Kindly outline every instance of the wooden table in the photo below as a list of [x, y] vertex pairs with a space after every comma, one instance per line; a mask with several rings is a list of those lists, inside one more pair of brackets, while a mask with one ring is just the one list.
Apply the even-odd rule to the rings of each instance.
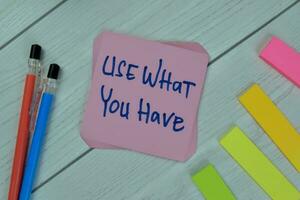
[[[44, 49], [44, 63], [46, 67], [53, 62], [59, 63], [64, 68], [42, 156], [40, 168], [33, 192], [33, 200], [89, 200], [102, 199], [106, 200], [125, 199], [141, 200], [156, 199], [169, 200], [173, 199], [194, 200], [204, 198], [191, 182], [190, 175], [208, 162], [213, 163], [237, 198], [244, 200], [251, 199], [260, 200], [269, 198], [266, 194], [220, 146], [218, 140], [232, 125], [237, 124], [273, 162], [300, 191], [300, 175], [239, 103], [236, 97], [255, 81], [260, 84], [298, 130], [300, 130], [300, 90], [259, 58], [258, 53], [262, 46], [273, 33], [300, 51], [300, 2], [293, 0], [271, 0], [267, 1], [257, 0], [137, 0], [91, 0], [87, 1], [71, 0], [64, 1], [60, 0], [34, 1], [0, 0], [0, 200], [7, 199], [11, 165], [14, 149], [24, 75], [27, 71], [27, 61], [30, 45], [38, 42]], [[124, 150], [102, 150], [90, 149], [79, 136], [81, 120], [91, 78], [92, 46], [93, 40], [102, 30], [110, 30], [139, 36], [156, 40], [196, 41], [202, 44], [210, 54], [210, 63], [198, 117], [198, 149], [195, 155], [184, 164]]]

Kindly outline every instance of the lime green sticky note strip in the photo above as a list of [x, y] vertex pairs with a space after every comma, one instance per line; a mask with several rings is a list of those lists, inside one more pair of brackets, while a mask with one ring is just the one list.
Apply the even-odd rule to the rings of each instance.
[[202, 193], [207, 200], [235, 200], [235, 199], [232, 193], [225, 183], [216, 170], [213, 166], [213, 165], [209, 164], [191, 177], [193, 181], [197, 187]]
[[272, 199], [277, 200], [300, 200], [300, 193], [287, 179], [271, 162], [256, 146], [238, 127], [234, 127], [221, 139], [220, 143], [225, 149], [239, 164], [256, 182]]

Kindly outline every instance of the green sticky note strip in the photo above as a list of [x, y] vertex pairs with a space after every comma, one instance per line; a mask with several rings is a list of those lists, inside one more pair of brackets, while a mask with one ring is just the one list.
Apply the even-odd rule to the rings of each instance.
[[287, 179], [271, 162], [256, 146], [238, 127], [234, 127], [221, 139], [220, 143], [225, 149], [239, 164], [256, 182], [272, 199], [277, 200], [300, 200], [300, 193]]
[[225, 183], [216, 170], [213, 165], [210, 164], [192, 176], [192, 179], [195, 184], [202, 193], [207, 200], [235, 200], [235, 199], [232, 193]]

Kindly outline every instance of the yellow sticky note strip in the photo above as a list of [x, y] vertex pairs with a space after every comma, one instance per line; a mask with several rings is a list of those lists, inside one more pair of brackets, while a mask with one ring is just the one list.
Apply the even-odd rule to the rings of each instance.
[[[241, 95], [239, 99], [241, 103], [264, 130], [282, 152], [300, 173], [300, 135], [297, 131], [283, 114], [266, 94], [258, 84], [254, 84], [242, 95]], [[299, 104], [300, 107], [300, 101]]]
[[192, 176], [193, 181], [197, 187], [202, 193], [207, 200], [235, 200], [234, 196], [221, 177], [214, 167], [214, 166], [210, 164], [205, 167]]
[[238, 127], [234, 127], [222, 138], [220, 142], [223, 147], [256, 182], [272, 199], [277, 200], [300, 200], [300, 193], [284, 176], [271, 162], [256, 146]]

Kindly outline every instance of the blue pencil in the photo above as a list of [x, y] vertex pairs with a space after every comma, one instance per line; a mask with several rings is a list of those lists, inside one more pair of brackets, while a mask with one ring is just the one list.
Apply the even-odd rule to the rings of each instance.
[[47, 80], [46, 86], [42, 96], [36, 123], [30, 148], [27, 160], [23, 178], [21, 189], [19, 196], [19, 200], [29, 200], [30, 198], [32, 189], [34, 182], [37, 169], [40, 155], [43, 143], [46, 133], [47, 124], [49, 117], [50, 111], [53, 103], [55, 92], [56, 86], [56, 82], [58, 75], [60, 67], [56, 64], [51, 64], [48, 71]]

